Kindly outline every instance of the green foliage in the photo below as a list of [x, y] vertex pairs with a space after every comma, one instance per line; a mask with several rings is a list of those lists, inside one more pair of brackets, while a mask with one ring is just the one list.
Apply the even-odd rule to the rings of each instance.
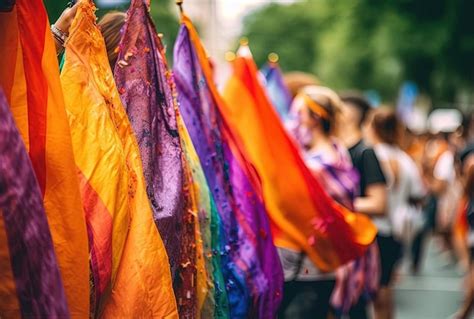
[[378, 90], [386, 100], [394, 100], [401, 83], [406, 80], [414, 81], [420, 86], [421, 90], [437, 99], [453, 99], [457, 90], [471, 90], [474, 80], [474, 25], [470, 16], [474, 9], [474, 2], [467, 0], [433, 0], [428, 2], [420, 0], [397, 0], [387, 1], [365, 0], [310, 0], [287, 5], [273, 3], [250, 14], [245, 20], [243, 35], [248, 36], [255, 59], [260, 64], [264, 63], [269, 52], [274, 51], [279, 54], [282, 68], [287, 71], [298, 70], [313, 72], [326, 84], [337, 89], [352, 88]]
[[179, 11], [173, 0], [151, 0], [151, 14], [156, 27], [157, 31], [163, 35], [162, 39], [165, 46], [168, 59], [168, 63], [172, 63], [172, 57], [171, 59], [174, 44], [176, 39], [179, 27], [178, 13]]

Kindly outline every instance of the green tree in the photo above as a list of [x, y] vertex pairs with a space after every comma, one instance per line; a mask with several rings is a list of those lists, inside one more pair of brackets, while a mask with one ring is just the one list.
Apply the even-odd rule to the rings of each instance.
[[396, 98], [400, 84], [407, 79], [418, 84], [422, 91], [437, 99], [453, 100], [459, 90], [472, 90], [474, 78], [474, 26], [469, 14], [474, 11], [474, 2], [467, 0], [433, 0], [429, 2], [418, 0], [381, 1], [369, 0], [320, 0], [294, 3], [290, 5], [270, 4], [250, 14], [245, 20], [243, 35], [248, 36], [254, 56], [260, 65], [264, 62], [269, 51], [274, 51], [280, 54], [280, 62], [284, 70], [298, 70], [314, 72], [326, 84], [337, 89], [349, 88], [377, 89], [387, 101]]

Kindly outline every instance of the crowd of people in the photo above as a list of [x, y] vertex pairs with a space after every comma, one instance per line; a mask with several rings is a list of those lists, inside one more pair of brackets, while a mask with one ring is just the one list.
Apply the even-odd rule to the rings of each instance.
[[[194, 288], [199, 301], [199, 291], [194, 287], [199, 271], [186, 277], [188, 264], [198, 265], [198, 261], [172, 254], [173, 243], [157, 224], [171, 263], [171, 274], [181, 274], [181, 281], [173, 278], [173, 286], [181, 318], [206, 317], [205, 313], [217, 318], [319, 318], [361, 318], [389, 319], [396, 318], [394, 306], [394, 285], [403, 259], [409, 260], [411, 273], [417, 274], [421, 271], [428, 240], [434, 240], [441, 254], [466, 272], [465, 301], [454, 318], [468, 318], [474, 305], [474, 137], [474, 116], [466, 113], [460, 122], [429, 121], [425, 130], [413, 130], [391, 106], [372, 106], [362, 93], [355, 91], [335, 91], [320, 84], [315, 77], [302, 73], [280, 78], [282, 86], [270, 88], [267, 82], [267, 92], [261, 96], [251, 90], [254, 100], [266, 104], [261, 99], [268, 96], [275, 106], [273, 112], [280, 123], [272, 130], [282, 137], [288, 150], [295, 149], [321, 190], [334, 202], [328, 211], [337, 213], [338, 217], [326, 217], [325, 221], [307, 219], [301, 222], [320, 232], [301, 246], [281, 244], [286, 225], [294, 226], [291, 213], [278, 214], [285, 203], [270, 203], [269, 198], [282, 198], [276, 185], [268, 186], [274, 176], [270, 172], [271, 164], [256, 159], [260, 151], [249, 146], [268, 131], [265, 125], [247, 137], [241, 131], [254, 130], [231, 120], [240, 116], [221, 102], [214, 88], [203, 92], [209, 73], [213, 71], [212, 63], [207, 62], [190, 70], [175, 69], [179, 106], [176, 112], [176, 133], [165, 124], [170, 136], [180, 137], [182, 145], [195, 144], [187, 154], [189, 165], [193, 167], [193, 155], [201, 161], [188, 172], [194, 181], [202, 179], [197, 191], [208, 193], [207, 209], [215, 214], [197, 222], [196, 239], [205, 233], [205, 224], [210, 222], [209, 233], [219, 227], [221, 234], [209, 241], [210, 248], [197, 239], [180, 247], [182, 253], [199, 254], [198, 248], [209, 251], [209, 267], [213, 283], [204, 285], [215, 293], [199, 306], [186, 306]], [[117, 48], [127, 45], [123, 39], [124, 25], [129, 22], [124, 12], [106, 13], [97, 24], [103, 38], [109, 66], [100, 66], [96, 73], [94, 69], [91, 74], [103, 74], [106, 79], [92, 80], [113, 87], [125, 72], [140, 72], [129, 68], [128, 52], [122, 52]], [[91, 14], [84, 0], [66, 9], [51, 30], [57, 53], [78, 54], [72, 46], [68, 53], [66, 40], [79, 8], [83, 5], [82, 14]], [[100, 268], [96, 278], [91, 260], [91, 317], [113, 315], [113, 311], [107, 312], [106, 296], [116, 291], [100, 290], [103, 272]], [[340, 229], [351, 231], [352, 211], [371, 220], [366, 228], [352, 231], [362, 238], [375, 224], [377, 232], [375, 240], [369, 234], [357, 243], [356, 235], [350, 235], [351, 242], [337, 243], [337, 235], [331, 223], [345, 223]], [[147, 191], [153, 213], [166, 209], [166, 205], [153, 202], [170, 196], [155, 197], [149, 191], [151, 183], [155, 183], [154, 166], [148, 172], [145, 157], [155, 151], [150, 145], [138, 140], [137, 148], [132, 141], [128, 149], [140, 148]], [[233, 219], [228, 226], [218, 226], [228, 206], [249, 211], [260, 218], [258, 226], [251, 225], [247, 211]], [[135, 132], [140, 115], [130, 111], [134, 95], [123, 92], [125, 85], [118, 88]], [[75, 80], [73, 64], [86, 63], [80, 58], [66, 61], [61, 79], [71, 87]], [[249, 243], [243, 249], [250, 253], [236, 262], [228, 251], [234, 251], [234, 241]], [[196, 97], [189, 93], [185, 78], [188, 71], [194, 74]], [[74, 125], [82, 112], [67, 105], [69, 120]], [[176, 98], [174, 84], [156, 99]], [[245, 102], [246, 92], [235, 90], [230, 84], [223, 98], [241, 93]], [[361, 250], [344, 255], [336, 247], [347, 245]], [[186, 198], [188, 186], [183, 186], [181, 204], [199, 200]], [[201, 63], [204, 50], [196, 49], [192, 58]], [[209, 310], [200, 310], [197, 317], [191, 313], [208, 302]], [[201, 112], [192, 113], [192, 103], [201, 103]], [[135, 184], [129, 191], [144, 181], [129, 173]], [[78, 162], [88, 153], [74, 150]], [[129, 156], [123, 166], [132, 171], [132, 160]], [[279, 108], [283, 90], [287, 98], [285, 106]], [[118, 97], [112, 95], [104, 105], [113, 105]], [[226, 268], [222, 264], [231, 259], [237, 266]], [[268, 238], [270, 227], [274, 237], [274, 247]], [[319, 237], [328, 241], [321, 244], [313, 244]], [[247, 192], [243, 199], [237, 196], [238, 190]], [[119, 112], [111, 116], [115, 122], [121, 116]], [[245, 180], [239, 190], [235, 180]], [[280, 261], [278, 265], [268, 265], [273, 259]], [[279, 71], [277, 63], [273, 60], [270, 65]], [[268, 218], [262, 213], [264, 205], [268, 211]], [[192, 44], [194, 31], [188, 30]], [[88, 205], [97, 206], [97, 202], [89, 200]], [[66, 104], [74, 95], [69, 91]], [[145, 46], [143, 52], [148, 53], [152, 48]], [[242, 297], [252, 300], [246, 305]], [[181, 52], [175, 50], [176, 60]], [[214, 161], [221, 156], [224, 162]], [[249, 273], [239, 274], [243, 268]], [[283, 284], [280, 291], [279, 282], [282, 278]], [[328, 262], [332, 257], [339, 262]], [[319, 258], [327, 262], [314, 262]], [[221, 204], [222, 197], [229, 199]], [[0, 301], [0, 318], [3, 309]], [[139, 49], [133, 48], [131, 56]], [[286, 167], [276, 167], [284, 172]], [[221, 247], [217, 242], [226, 241]], [[170, 310], [170, 317], [177, 315]], [[307, 184], [313, 179], [304, 179]], [[192, 283], [186, 286], [189, 277]]]
[[[395, 108], [387, 106], [373, 107], [361, 93], [348, 91], [337, 94], [328, 88], [304, 83], [295, 97], [287, 121], [287, 126], [305, 155], [306, 164], [323, 184], [329, 195], [341, 204], [371, 217], [378, 230], [377, 240], [380, 275], [380, 280], [372, 301], [359, 291], [359, 303], [354, 303], [349, 314], [349, 318], [368, 318], [372, 303], [375, 318], [394, 318], [393, 289], [394, 280], [404, 258], [408, 259], [412, 274], [418, 274], [421, 268], [428, 237], [435, 239], [440, 254], [466, 272], [466, 301], [456, 318], [468, 318], [472, 302], [471, 247], [468, 222], [472, 212], [474, 123], [472, 114], [467, 114], [463, 120], [453, 124], [448, 120], [429, 123], [423, 131], [414, 132], [402, 121]], [[329, 302], [331, 293], [337, 295], [334, 286], [336, 274], [328, 274], [318, 279], [311, 270], [305, 272], [306, 276], [286, 276], [285, 279], [304, 282], [298, 292], [302, 293], [311, 286], [315, 296], [325, 296], [317, 301], [330, 305], [329, 310], [313, 303], [307, 306], [320, 307], [325, 314], [335, 310], [335, 304]], [[332, 285], [324, 284], [321, 278], [333, 280]], [[282, 259], [284, 268], [288, 257], [283, 255]], [[309, 313], [316, 311], [309, 309], [306, 318], [310, 318]], [[351, 276], [358, 274], [351, 268]], [[290, 292], [298, 287], [292, 284]], [[303, 269], [313, 269], [310, 264]], [[293, 298], [296, 291], [287, 297]], [[298, 308], [304, 308], [304, 302]]]

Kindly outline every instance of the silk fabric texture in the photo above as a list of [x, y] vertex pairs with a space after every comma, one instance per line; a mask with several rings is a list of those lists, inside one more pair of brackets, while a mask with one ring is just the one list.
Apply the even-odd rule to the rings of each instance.
[[104, 40], [96, 24], [95, 8], [91, 2], [82, 0], [78, 7], [76, 16], [71, 26], [69, 39], [66, 46], [66, 57], [61, 76], [61, 82], [66, 95], [66, 109], [71, 128], [72, 138], [78, 174], [81, 184], [81, 190], [87, 221], [91, 259], [91, 266], [96, 303], [92, 311], [95, 316], [106, 318], [129, 317], [145, 317], [178, 318], [177, 309], [172, 287], [170, 268], [164, 245], [153, 221], [151, 207], [147, 196], [139, 149], [113, 79], [106, 52]]
[[233, 72], [224, 90], [225, 103], [222, 112], [231, 129], [243, 144], [251, 162], [255, 167], [262, 181], [265, 203], [272, 222], [275, 245], [299, 251], [304, 251], [317, 267], [323, 271], [330, 271], [362, 255], [375, 238], [377, 229], [366, 216], [353, 213], [337, 203], [328, 196], [306, 166], [297, 148], [286, 132], [258, 79], [258, 71], [251, 55], [249, 48], [245, 46], [240, 49], [237, 57], [233, 62]]
[[0, 54], [3, 60], [0, 70], [0, 85], [3, 89], [12, 114], [30, 158], [39, 187], [47, 218], [71, 316], [85, 318], [89, 317], [89, 273], [87, 232], [72, 149], [70, 131], [65, 111], [63, 94], [61, 89], [55, 45], [50, 30], [50, 26], [45, 8], [41, 0], [18, 0], [11, 12], [0, 13]]
[[259, 182], [227, 127], [219, 112], [222, 101], [213, 82], [210, 66], [199, 38], [190, 20], [183, 15], [181, 29], [175, 45], [174, 58], [174, 73], [179, 96], [180, 110], [201, 163], [222, 221], [222, 238], [220, 252], [223, 264], [223, 274], [225, 279], [231, 318], [240, 318], [255, 317], [262, 318], [274, 318], [281, 299], [283, 275], [272, 239], [268, 221], [260, 194]]

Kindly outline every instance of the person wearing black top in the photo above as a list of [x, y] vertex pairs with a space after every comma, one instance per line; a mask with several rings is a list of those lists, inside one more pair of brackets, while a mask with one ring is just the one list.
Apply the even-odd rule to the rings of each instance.
[[[368, 102], [360, 95], [356, 93], [340, 94], [343, 104], [342, 113], [344, 128], [338, 135], [348, 148], [354, 166], [360, 174], [360, 196], [354, 201], [355, 211], [366, 214], [372, 217], [381, 217], [386, 214], [386, 203], [387, 199], [386, 180], [374, 150], [365, 144], [363, 137], [362, 128], [367, 115], [371, 108]], [[386, 308], [390, 309], [391, 305], [389, 291], [388, 287], [391, 275], [395, 262], [391, 256], [394, 247], [391, 247], [391, 243], [378, 239], [381, 261], [381, 278], [380, 282], [381, 288], [376, 298], [374, 305], [377, 318], [384, 318], [383, 314], [387, 312]], [[368, 318], [367, 311], [367, 302], [362, 296], [359, 301], [350, 311], [350, 318], [355, 319], [363, 319]]]

